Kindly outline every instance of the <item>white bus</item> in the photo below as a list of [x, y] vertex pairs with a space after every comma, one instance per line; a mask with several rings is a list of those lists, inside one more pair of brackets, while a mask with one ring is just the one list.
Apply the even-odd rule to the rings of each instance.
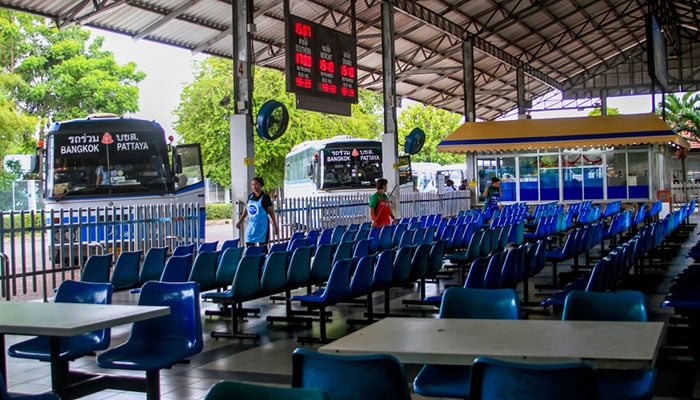
[[299, 197], [312, 196], [322, 193], [353, 193], [365, 191], [370, 192], [376, 188], [375, 181], [383, 176], [382, 169], [382, 143], [376, 140], [356, 138], [344, 135], [320, 140], [305, 141], [295, 146], [285, 158], [284, 197]]
[[204, 237], [204, 184], [199, 144], [173, 146], [171, 138], [167, 139], [164, 130], [157, 122], [130, 118], [123, 118], [111, 115], [55, 123], [47, 133], [42, 151], [44, 171], [44, 201], [47, 212], [64, 217], [54, 219], [52, 223], [63, 227], [81, 223], [81, 231], [64, 238], [53, 237], [53, 241], [61, 241], [62, 246], [52, 242], [51, 247], [61, 247], [71, 243], [111, 239], [133, 239], [133, 232], [116, 232], [101, 224], [100, 217], [93, 221], [80, 217], [78, 211], [106, 207], [114, 210], [143, 205], [181, 205], [190, 204], [199, 206], [199, 230]]

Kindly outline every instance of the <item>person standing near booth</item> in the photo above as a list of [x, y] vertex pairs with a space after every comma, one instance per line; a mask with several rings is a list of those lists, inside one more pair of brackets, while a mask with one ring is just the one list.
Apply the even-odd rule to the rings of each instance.
[[264, 185], [264, 181], [262, 177], [254, 177], [251, 181], [251, 186], [252, 192], [248, 197], [247, 204], [241, 213], [235, 227], [239, 229], [244, 219], [248, 217], [249, 222], [247, 228], [245, 241], [247, 246], [261, 246], [266, 247], [269, 240], [269, 225], [272, 221], [273, 231], [275, 235], [279, 235], [279, 230], [272, 202], [270, 196], [261, 190]]
[[376, 187], [377, 191], [371, 195], [369, 200], [370, 216], [373, 227], [380, 227], [390, 225], [391, 223], [397, 221], [391, 209], [389, 198], [386, 193], [388, 182], [385, 178], [381, 178], [376, 181]]
[[484, 201], [484, 208], [492, 208], [490, 209], [498, 208], [502, 192], [500, 186], [500, 179], [497, 177], [493, 177], [489, 186], [487, 186], [483, 193]]

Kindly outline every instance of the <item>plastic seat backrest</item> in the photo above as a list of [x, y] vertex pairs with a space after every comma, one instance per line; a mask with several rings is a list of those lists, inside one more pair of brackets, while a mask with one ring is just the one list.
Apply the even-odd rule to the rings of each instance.
[[142, 284], [150, 280], [159, 280], [164, 268], [167, 256], [168, 247], [152, 247], [147, 251], [142, 264], [139, 279], [139, 283]]
[[268, 253], [280, 252], [284, 252], [288, 251], [289, 243], [287, 242], [284, 242], [280, 243], [276, 243], [271, 245], [268, 250]]
[[519, 319], [520, 315], [519, 299], [515, 290], [510, 288], [498, 289], [486, 289], [455, 287], [451, 287], [444, 291], [440, 307], [439, 318], [459, 318], [482, 319]]
[[384, 250], [389, 249], [393, 247], [393, 241], [392, 239], [394, 230], [397, 225], [386, 226], [382, 227], [380, 232], [379, 239], [379, 245], [378, 250]]
[[523, 277], [524, 261], [524, 249], [518, 247], [506, 251], [504, 256], [503, 263], [501, 270], [501, 277], [499, 286], [503, 288], [515, 288], [520, 279]]
[[290, 260], [288, 252], [277, 252], [273, 253], [269, 253], [264, 259], [264, 263], [257, 277], [260, 281], [260, 291], [267, 294], [273, 294], [283, 291], [287, 285], [287, 272]]
[[198, 253], [194, 261], [194, 263], [187, 280], [197, 282], [199, 285], [200, 292], [208, 291], [215, 287], [215, 282], [219, 255], [218, 251], [206, 251]]
[[229, 247], [224, 249], [220, 255], [217, 268], [216, 270], [215, 285], [219, 287], [224, 287], [231, 284], [237, 268], [243, 254], [243, 247]]
[[292, 254], [287, 271], [287, 278], [286, 287], [292, 289], [306, 285], [309, 281], [310, 274], [311, 254], [311, 247], [299, 247]]
[[186, 282], [188, 278], [191, 259], [191, 255], [182, 255], [180, 256], [172, 255], [167, 260], [159, 281], [166, 282]]
[[603, 292], [595, 292], [571, 291], [566, 297], [561, 320], [615, 321], [622, 321], [643, 322], [647, 322], [647, 313], [646, 300], [643, 294], [637, 291]]
[[488, 264], [487, 259], [479, 257], [473, 260], [464, 283], [464, 288], [484, 288], [484, 278]]
[[[152, 306], [170, 306], [170, 314], [155, 318], [134, 322], [127, 342], [98, 356], [98, 365], [102, 367], [114, 368], [121, 356], [131, 357], [135, 354], [140, 354], [137, 358], [139, 365], [128, 364], [130, 369], [142, 369], [146, 371], [168, 367], [175, 363], [188, 358], [201, 352], [204, 344], [202, 333], [202, 326], [198, 285], [194, 282], [161, 282], [149, 281], [144, 284], [139, 295], [138, 304]], [[163, 351], [155, 351], [154, 346], [158, 349], [167, 349], [167, 353]], [[158, 342], [158, 346], [153, 345]]]
[[328, 393], [318, 389], [282, 387], [233, 381], [220, 381], [213, 385], [208, 391], [204, 400], [271, 400], [275, 399], [296, 400], [331, 400]]
[[195, 247], [195, 243], [189, 243], [191, 244], [180, 245], [176, 246], [176, 247], [173, 251], [172, 255], [178, 256], [187, 255], [192, 255], [194, 252]]
[[484, 357], [478, 357], [472, 366], [469, 400], [476, 400], [515, 399], [524, 400], [559, 399], [576, 400], [593, 400], [598, 399], [598, 388], [597, 379], [594, 368], [588, 364], [581, 362], [554, 364], [526, 363], [519, 363], [500, 360]]
[[343, 236], [346, 230], [346, 226], [344, 225], [338, 225], [333, 228], [331, 238], [331, 243], [335, 245], [336, 244], [340, 243]]
[[348, 258], [336, 261], [333, 266], [328, 281], [319, 297], [322, 302], [328, 304], [335, 304], [348, 296], [350, 292], [350, 271], [352, 263], [352, 259], [346, 259]]
[[324, 282], [328, 279], [332, 265], [333, 245], [329, 244], [327, 244], [316, 247], [314, 256], [311, 263], [310, 272], [310, 279], [311, 283], [319, 284]]
[[475, 231], [472, 235], [469, 241], [466, 252], [466, 256], [468, 260], [473, 260], [480, 256], [481, 252], [481, 244], [483, 235], [485, 231], [480, 229]]
[[392, 237], [392, 245], [396, 247], [398, 246], [401, 239], [408, 227], [408, 225], [403, 223], [394, 226]]
[[406, 246], [398, 249], [395, 256], [393, 264], [392, 273], [392, 281], [395, 283], [407, 283], [410, 277], [411, 267], [411, 261], [414, 249], [414, 247], [410, 246]]
[[443, 262], [445, 246], [446, 242], [442, 241], [436, 241], [431, 244], [428, 265], [428, 269], [426, 275], [431, 276], [441, 270], [443, 266]]
[[80, 280], [84, 282], [103, 283], [110, 283], [110, 272], [113, 256], [112, 252], [107, 254], [97, 255], [91, 255], [87, 260], [81, 272]]
[[[258, 295], [262, 291], [260, 277], [264, 256], [259, 254], [257, 255], [244, 255], [241, 259], [231, 284], [230, 292], [235, 299], [249, 299]], [[282, 272], [282, 280], [284, 284], [284, 272]]]
[[503, 267], [504, 254], [500, 252], [492, 254], [488, 259], [486, 270], [484, 274], [483, 288], [488, 289], [495, 289], [500, 288], [501, 276], [502, 267]]
[[372, 290], [378, 290], [386, 288], [390, 286], [392, 282], [393, 270], [393, 261], [395, 257], [395, 251], [391, 249], [381, 251], [377, 258], [376, 264], [372, 278]]
[[197, 250], [197, 253], [206, 252], [212, 252], [217, 251], [218, 245], [218, 240], [216, 241], [208, 242], [204, 242], [200, 244]]
[[341, 259], [352, 258], [353, 254], [353, 250], [354, 242], [340, 242], [335, 249], [333, 257], [333, 263]]
[[374, 266], [376, 257], [375, 255], [365, 255], [367, 256], [360, 257], [351, 277], [349, 288], [349, 298], [355, 298], [364, 295], [370, 292], [372, 284], [372, 278], [374, 270]]
[[327, 391], [333, 400], [352, 400], [356, 399], [371, 400], [410, 400], [411, 396], [409, 391], [405, 372], [399, 360], [390, 355], [383, 354], [352, 356], [321, 353], [303, 348], [298, 348], [292, 353], [292, 387], [315, 388]]
[[265, 247], [261, 246], [249, 246], [247, 247], [246, 247], [243, 254], [246, 255], [260, 255], [265, 253], [266, 251]]
[[317, 244], [318, 246], [325, 244], [331, 244], [331, 241], [333, 230], [332, 228], [327, 228], [322, 230], [318, 239]]
[[368, 239], [362, 239], [364, 240], [359, 240], [355, 242], [354, 249], [352, 255], [352, 257], [363, 257], [369, 254], [370, 252], [370, 242], [372, 242]]
[[139, 277], [139, 267], [140, 267], [142, 251], [138, 250], [136, 251], [122, 251], [115, 262], [111, 278], [111, 284], [115, 290], [126, 289], [132, 288], [138, 285]]
[[428, 270], [430, 257], [430, 252], [432, 245], [428, 244], [421, 244], [415, 247], [411, 261], [411, 269], [410, 273], [409, 280], [415, 280], [419, 279], [424, 278]]

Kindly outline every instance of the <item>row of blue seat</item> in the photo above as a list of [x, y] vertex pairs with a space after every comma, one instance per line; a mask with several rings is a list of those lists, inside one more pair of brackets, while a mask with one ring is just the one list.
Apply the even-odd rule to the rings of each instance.
[[[130, 335], [125, 343], [103, 352], [97, 356], [97, 365], [102, 368], [145, 371], [147, 400], [156, 400], [160, 398], [159, 371], [189, 358], [201, 352], [203, 348], [203, 342], [198, 285], [193, 282], [177, 283], [147, 282], [142, 288], [138, 301], [138, 305], [159, 306], [170, 306], [169, 315], [133, 323]], [[66, 366], [63, 379], [71, 380], [71, 386], [79, 387], [78, 383], [87, 378], [79, 374], [74, 376], [69, 369], [69, 362], [105, 349], [109, 348], [111, 340], [111, 329], [103, 329], [84, 334], [63, 338], [59, 342], [58, 357]], [[59, 285], [54, 302], [105, 304], [111, 304], [113, 289], [111, 284], [66, 280]], [[12, 357], [49, 361], [51, 357], [50, 339], [44, 335], [10, 345], [7, 353]], [[58, 393], [72, 398], [69, 393]], [[50, 399], [55, 397], [49, 396], [41, 398]]]

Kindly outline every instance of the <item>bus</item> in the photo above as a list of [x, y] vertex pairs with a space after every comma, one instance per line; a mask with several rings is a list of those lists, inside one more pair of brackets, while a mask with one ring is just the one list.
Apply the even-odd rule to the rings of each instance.
[[285, 197], [303, 197], [326, 193], [370, 192], [376, 189], [375, 181], [383, 176], [382, 169], [382, 143], [376, 140], [355, 138], [350, 136], [343, 135], [326, 139], [306, 141], [294, 146], [285, 158], [284, 193]]
[[[81, 210], [108, 207], [112, 209], [144, 205], [199, 204], [199, 230], [204, 237], [204, 186], [200, 147], [198, 143], [174, 146], [172, 137], [167, 139], [164, 130], [158, 122], [131, 118], [124, 118], [110, 114], [91, 116], [86, 118], [54, 123], [46, 135], [41, 151], [44, 169], [44, 202], [46, 211], [54, 215], [67, 215], [72, 210]], [[108, 233], [101, 231], [93, 234], [71, 234], [71, 243], [78, 237], [82, 240], [98, 240]], [[52, 223], [61, 225], [84, 222], [65, 217]], [[126, 232], [112, 232], [113, 235], [126, 235]]]

